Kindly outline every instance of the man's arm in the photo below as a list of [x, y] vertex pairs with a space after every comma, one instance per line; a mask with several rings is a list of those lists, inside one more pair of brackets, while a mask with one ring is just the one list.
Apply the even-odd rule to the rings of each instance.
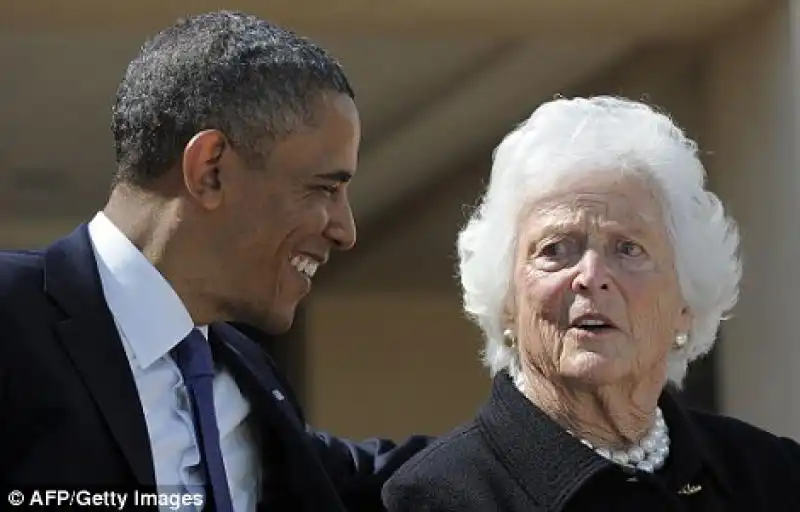
[[399, 444], [389, 440], [375, 438], [357, 442], [342, 439], [320, 432], [309, 429], [310, 439], [347, 508], [351, 511], [366, 510], [383, 510], [381, 503], [381, 490], [385, 482], [394, 472], [414, 455], [425, 447], [432, 441], [432, 437], [419, 435], [411, 436]]
[[[434, 438], [427, 436], [411, 436], [400, 444], [388, 440], [375, 438], [356, 442], [335, 437], [307, 426], [308, 438], [340, 496], [349, 511], [384, 510], [381, 501], [381, 489], [386, 480], [401, 466], [414, 455], [429, 444]], [[297, 396], [292, 387], [267, 350], [274, 342], [272, 337], [248, 325], [233, 322], [232, 325], [260, 347], [259, 353], [264, 357], [301, 424], [307, 424]]]

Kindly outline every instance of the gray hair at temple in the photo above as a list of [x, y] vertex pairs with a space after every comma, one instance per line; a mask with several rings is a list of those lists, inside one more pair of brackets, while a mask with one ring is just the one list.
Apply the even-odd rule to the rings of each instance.
[[739, 239], [736, 223], [727, 217], [717, 196], [705, 189], [706, 172], [698, 156], [697, 147], [669, 117], [642, 103], [606, 96], [589, 98], [557, 99], [544, 104], [502, 141], [495, 151], [489, 185], [478, 206], [458, 237], [459, 272], [465, 312], [482, 329], [485, 339], [484, 362], [493, 375], [505, 368], [515, 379], [521, 371], [517, 350], [504, 344], [504, 307], [510, 290], [519, 221], [525, 206], [567, 180], [599, 173], [636, 173], [644, 176], [662, 202], [667, 232], [673, 248], [680, 289], [693, 315], [693, 321], [686, 346], [669, 354], [667, 378], [675, 385], [681, 386], [690, 362], [713, 348], [720, 323], [737, 301], [741, 269], [738, 253]]

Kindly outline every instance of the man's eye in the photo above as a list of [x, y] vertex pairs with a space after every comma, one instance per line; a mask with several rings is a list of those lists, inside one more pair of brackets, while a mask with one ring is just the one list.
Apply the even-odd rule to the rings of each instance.
[[319, 185], [315, 187], [315, 189], [323, 192], [329, 195], [335, 195], [339, 188], [339, 184], [335, 184], [337, 185]]

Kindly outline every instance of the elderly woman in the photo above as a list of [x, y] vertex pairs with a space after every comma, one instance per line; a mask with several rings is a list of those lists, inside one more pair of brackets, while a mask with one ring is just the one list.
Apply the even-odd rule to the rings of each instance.
[[473, 421], [441, 439], [409, 462], [384, 486], [384, 502], [390, 512], [415, 511], [575, 511], [800, 511], [800, 445], [736, 420], [688, 410], [669, 388], [680, 386], [690, 362], [711, 349], [721, 320], [736, 302], [740, 272], [737, 231], [716, 196], [704, 189], [704, 172], [694, 144], [667, 117], [642, 104], [617, 98], [598, 97], [589, 99], [561, 99], [545, 104], [501, 143], [495, 155], [490, 184], [481, 205], [459, 236], [460, 273], [465, 309], [486, 335], [485, 361], [494, 376], [492, 396]]

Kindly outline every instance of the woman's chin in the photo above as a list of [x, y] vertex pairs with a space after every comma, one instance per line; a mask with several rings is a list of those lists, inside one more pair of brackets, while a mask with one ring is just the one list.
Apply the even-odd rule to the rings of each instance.
[[601, 353], [586, 351], [581, 351], [571, 354], [567, 357], [562, 359], [559, 370], [562, 377], [572, 380], [578, 380], [582, 382], [600, 385], [613, 383], [621, 378], [623, 372], [620, 371], [620, 365], [617, 359]]

